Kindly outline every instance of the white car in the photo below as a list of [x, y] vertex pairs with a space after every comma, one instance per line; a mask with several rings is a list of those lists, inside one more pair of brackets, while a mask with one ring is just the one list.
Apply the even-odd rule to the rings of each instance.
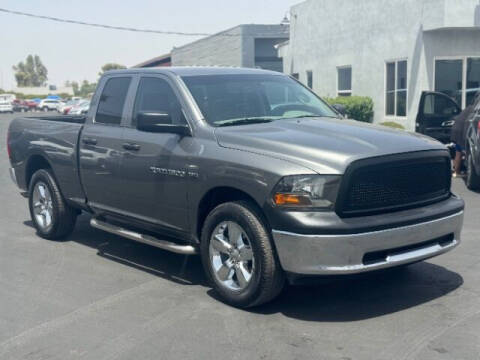
[[89, 109], [90, 105], [90, 101], [82, 101], [71, 109], [68, 114], [71, 115], [82, 115], [87, 113]]
[[43, 99], [45, 100], [41, 100], [37, 107], [37, 109], [44, 111], [48, 111], [57, 110], [57, 108], [60, 103], [60, 101], [59, 100], [49, 99]]
[[64, 114], [68, 114], [70, 110], [81, 102], [83, 101], [85, 101], [80, 98], [76, 99], [73, 99], [65, 102], [61, 102], [58, 107], [57, 110], [59, 113]]
[[13, 107], [11, 103], [7, 101], [1, 101], [0, 104], [0, 113], [13, 113]]

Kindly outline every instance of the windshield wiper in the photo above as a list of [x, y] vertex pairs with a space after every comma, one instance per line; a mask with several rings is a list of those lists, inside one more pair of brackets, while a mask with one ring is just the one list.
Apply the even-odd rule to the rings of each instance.
[[282, 118], [286, 120], [291, 119], [311, 118], [319, 118], [323, 117], [328, 118], [340, 118], [336, 116], [320, 115], [301, 115], [299, 116], [292, 117], [288, 117]]
[[252, 124], [264, 123], [268, 123], [274, 121], [270, 118], [260, 117], [250, 117], [252, 118], [235, 119], [223, 121], [217, 124], [218, 127], [231, 126], [239, 125]]

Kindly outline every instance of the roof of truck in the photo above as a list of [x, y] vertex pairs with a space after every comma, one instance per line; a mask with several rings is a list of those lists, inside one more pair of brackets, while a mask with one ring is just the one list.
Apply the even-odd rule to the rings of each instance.
[[251, 74], [264, 74], [281, 75], [281, 73], [273, 71], [249, 68], [231, 67], [209, 66], [184, 66], [180, 67], [168, 67], [146, 68], [133, 68], [121, 70], [112, 70], [105, 73], [105, 74], [118, 73], [172, 73], [181, 76], [215, 75]]

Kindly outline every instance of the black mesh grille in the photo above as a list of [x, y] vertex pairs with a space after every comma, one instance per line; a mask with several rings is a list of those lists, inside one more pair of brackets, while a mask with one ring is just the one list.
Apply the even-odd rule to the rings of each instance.
[[343, 198], [343, 204], [340, 210], [343, 215], [359, 215], [371, 212], [383, 212], [399, 210], [403, 208], [421, 206], [425, 203], [443, 199], [450, 195], [450, 167], [448, 158], [442, 157], [419, 159], [412, 161], [390, 162], [357, 167], [348, 175], [346, 192]]

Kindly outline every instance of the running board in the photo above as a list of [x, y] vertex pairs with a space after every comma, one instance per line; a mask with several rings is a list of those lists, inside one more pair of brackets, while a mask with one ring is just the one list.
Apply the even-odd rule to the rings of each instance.
[[90, 225], [95, 228], [114, 234], [136, 241], [179, 254], [190, 255], [197, 254], [196, 248], [190, 245], [180, 245], [169, 241], [161, 240], [149, 235], [143, 234], [122, 228], [99, 220], [94, 218], [90, 219]]

